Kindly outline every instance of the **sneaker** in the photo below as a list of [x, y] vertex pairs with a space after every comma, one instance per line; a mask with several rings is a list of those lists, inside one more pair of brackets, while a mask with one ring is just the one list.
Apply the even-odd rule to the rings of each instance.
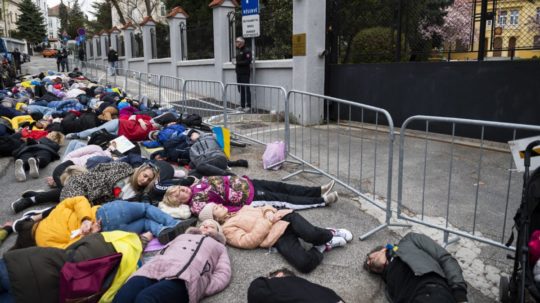
[[321, 186], [321, 196], [323, 196], [329, 194], [332, 189], [333, 188], [335, 184], [335, 180], [331, 180], [330, 182]]
[[77, 135], [79, 134], [73, 133], [69, 133], [71, 134], [68, 134], [64, 137], [67, 139], [79, 139], [81, 138]]
[[21, 159], [17, 159], [15, 162], [15, 177], [17, 181], [22, 182], [26, 181], [26, 176], [23, 164], [23, 160]]
[[18, 233], [23, 230], [30, 228], [32, 228], [34, 223], [32, 219], [29, 217], [23, 217], [19, 219], [14, 221], [12, 227], [14, 233]]
[[22, 193], [22, 195], [23, 198], [28, 198], [36, 196], [39, 192], [40, 193], [44, 192], [44, 190], [28, 190]]
[[23, 217], [30, 217], [41, 214], [46, 211], [54, 207], [55, 206], [50, 206], [52, 207], [49, 207], [42, 209], [31, 210], [26, 212], [21, 216]]
[[337, 192], [335, 191], [332, 192], [324, 195], [323, 194], [323, 198], [327, 205], [330, 205], [338, 201], [339, 197]]
[[352, 233], [349, 230], [345, 229], [327, 228], [327, 229], [331, 231], [334, 236], [340, 237], [344, 239], [348, 242], [352, 241], [353, 237]]
[[343, 238], [338, 236], [334, 236], [330, 241], [325, 244], [326, 247], [325, 251], [329, 251], [333, 249], [333, 248], [345, 246], [347, 243], [347, 241]]
[[39, 169], [37, 164], [37, 160], [34, 158], [30, 158], [28, 159], [29, 169], [29, 175], [33, 178], [39, 178]]
[[158, 241], [163, 245], [167, 244], [179, 235], [184, 233], [190, 226], [194, 226], [197, 222], [197, 218], [190, 218], [180, 222], [175, 226], [166, 228], [161, 231], [158, 236]]
[[18, 213], [23, 210], [33, 205], [33, 201], [28, 198], [21, 198], [17, 200], [13, 202], [12, 201], [11, 207], [14, 213]]

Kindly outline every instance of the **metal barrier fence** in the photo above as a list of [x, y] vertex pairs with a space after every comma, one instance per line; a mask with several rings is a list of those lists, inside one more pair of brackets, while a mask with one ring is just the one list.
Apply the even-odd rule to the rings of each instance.
[[[386, 213], [385, 223], [360, 236], [361, 241], [387, 226], [404, 226], [397, 224], [389, 223], [392, 215], [391, 208], [392, 174], [394, 131], [393, 121], [389, 113], [383, 109], [346, 100], [321, 95], [298, 91], [290, 91], [287, 96], [288, 108], [304, 114], [319, 116], [322, 120], [320, 124], [309, 126], [300, 125], [296, 120], [301, 118], [290, 116], [290, 131], [288, 137], [288, 155], [302, 163], [301, 169], [283, 178], [285, 180], [302, 172], [320, 174], [332, 179], [347, 189]], [[352, 121], [352, 112], [360, 112], [361, 121]], [[335, 107], [336, 116], [330, 117], [330, 107]], [[383, 199], [386, 203], [377, 202]]]
[[147, 97], [150, 105], [155, 104], [159, 104], [160, 98], [160, 91], [159, 87], [160, 79], [160, 75], [153, 74], [149, 73], [139, 73], [139, 93], [138, 95], [140, 99], [143, 95]]
[[[512, 226], [513, 212], [518, 208], [522, 189], [522, 174], [516, 173], [513, 160], [507, 145], [499, 145], [484, 139], [493, 131], [507, 136], [510, 141], [524, 136], [529, 137], [531, 132], [540, 133], [540, 126], [496, 122], [431, 116], [414, 116], [407, 119], [403, 124], [400, 136], [400, 144], [398, 178], [398, 201], [397, 218], [403, 219], [443, 231], [445, 244], [451, 243], [457, 239], [449, 239], [450, 234], [462, 236], [495, 246], [508, 249], [504, 244], [508, 233], [507, 229]], [[468, 138], [466, 142], [461, 142], [457, 135], [462, 127], [471, 127], [478, 130], [479, 138], [474, 141]], [[450, 127], [452, 135], [448, 136], [432, 133], [432, 129], [439, 129], [443, 127]], [[412, 131], [407, 128], [413, 124], [421, 127], [423, 131]], [[405, 164], [406, 149], [414, 159]], [[443, 217], [445, 220], [434, 220], [426, 216], [427, 211], [432, 216]], [[423, 190], [411, 192], [410, 188], [420, 188]]]
[[158, 101], [161, 107], [170, 108], [174, 106], [178, 102], [182, 100], [183, 95], [182, 93], [184, 80], [176, 77], [168, 76], [161, 75], [159, 79], [159, 99]]
[[[224, 123], [234, 135], [262, 144], [267, 144], [279, 140], [286, 141], [288, 112], [286, 97], [287, 93], [283, 87], [266, 85], [229, 83], [225, 85], [224, 94]], [[244, 94], [246, 108], [243, 111], [241, 107], [242, 89]], [[251, 103], [248, 104], [248, 95], [251, 95]]]
[[219, 81], [201, 80], [186, 80], [183, 82], [182, 93], [182, 97], [180, 102], [175, 102], [174, 106], [182, 112], [187, 112], [197, 114], [206, 119], [214, 117], [209, 123], [215, 125], [223, 125], [224, 123], [223, 117], [224, 109], [223, 95], [224, 89], [223, 83]]

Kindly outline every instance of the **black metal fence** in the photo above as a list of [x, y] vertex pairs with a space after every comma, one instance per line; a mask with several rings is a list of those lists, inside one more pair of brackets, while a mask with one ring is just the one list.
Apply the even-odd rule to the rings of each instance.
[[[208, 21], [201, 22], [197, 21], [193, 23], [188, 23], [186, 28], [181, 26], [180, 31], [183, 50], [187, 48], [187, 58], [183, 59], [192, 60], [214, 58], [213, 31], [213, 23], [211, 19]], [[185, 47], [183, 37], [185, 34], [187, 38], [187, 47]]]
[[486, 60], [515, 59], [534, 59], [540, 57], [540, 1], [534, 0], [384, 0], [376, 1], [354, 0], [332, 0], [327, 2], [328, 43], [331, 63], [361, 63], [415, 61]]
[[[256, 38], [256, 58], [260, 60], [271, 60], [292, 58], [292, 51], [291, 47], [292, 39], [292, 1], [282, 1], [277, 5], [261, 5], [260, 10], [260, 36]], [[235, 57], [235, 38], [242, 35], [242, 17], [240, 9], [229, 15], [229, 51], [231, 59]], [[251, 46], [251, 39], [246, 39], [246, 45]]]

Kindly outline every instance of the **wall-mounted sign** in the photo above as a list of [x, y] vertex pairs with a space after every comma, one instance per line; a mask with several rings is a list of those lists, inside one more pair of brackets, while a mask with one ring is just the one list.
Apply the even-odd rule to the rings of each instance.
[[300, 34], [294, 34], [292, 37], [292, 55], [295, 56], [306, 56], [306, 33], [302, 33]]
[[502, 35], [503, 29], [502, 27], [496, 27], [494, 31], [495, 35]]
[[242, 19], [242, 36], [245, 38], [250, 38], [259, 37], [260, 35], [260, 21], [259, 14], [254, 14], [256, 15], [251, 15], [243, 16]]

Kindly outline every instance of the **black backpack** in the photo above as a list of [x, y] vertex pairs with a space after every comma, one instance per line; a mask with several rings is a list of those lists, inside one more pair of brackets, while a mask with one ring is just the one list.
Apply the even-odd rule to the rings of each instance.
[[101, 129], [91, 134], [88, 143], [88, 145], [98, 145], [104, 150], [108, 148], [110, 141], [118, 137], [108, 132], [104, 129]]
[[181, 123], [187, 126], [188, 127], [200, 127], [202, 124], [202, 118], [200, 115], [196, 114], [191, 114], [185, 113], [181, 115], [179, 119], [179, 123]]

